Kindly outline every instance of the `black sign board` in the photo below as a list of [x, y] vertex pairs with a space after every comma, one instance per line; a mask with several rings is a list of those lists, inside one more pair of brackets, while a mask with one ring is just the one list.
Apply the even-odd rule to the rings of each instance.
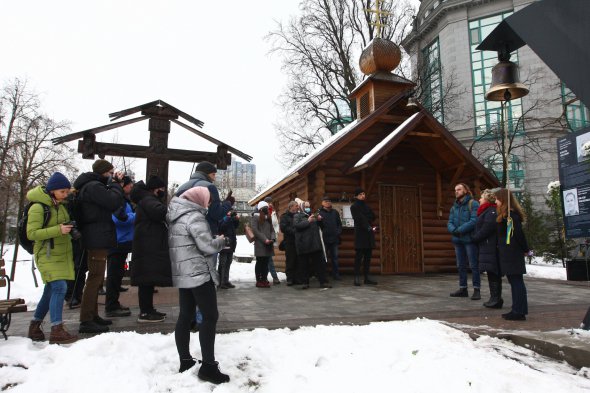
[[561, 186], [561, 193], [566, 234], [566, 238], [573, 238], [590, 237], [590, 149], [584, 150], [584, 145], [590, 147], [590, 128], [585, 129], [557, 140], [559, 171], [559, 178]]

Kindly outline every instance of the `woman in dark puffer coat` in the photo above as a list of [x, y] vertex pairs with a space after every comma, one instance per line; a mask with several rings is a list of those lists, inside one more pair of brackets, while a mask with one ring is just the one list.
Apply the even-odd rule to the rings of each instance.
[[487, 272], [488, 281], [490, 292], [490, 299], [482, 305], [486, 307], [493, 308], [501, 308], [503, 304], [503, 299], [501, 298], [502, 284], [502, 278], [498, 259], [497, 244], [497, 224], [496, 220], [497, 216], [495, 200], [495, 196], [492, 190], [487, 189], [483, 191], [479, 200], [480, 205], [477, 211], [477, 217], [476, 226], [471, 239], [478, 244], [479, 259], [479, 267], [481, 272]]
[[[525, 256], [529, 252], [529, 247], [522, 228], [522, 224], [526, 218], [522, 210], [513, 193], [503, 188], [495, 192], [496, 197], [498, 230], [497, 234], [498, 238], [498, 252], [501, 272], [506, 275], [511, 286], [512, 298], [512, 310], [508, 313], [502, 314], [502, 317], [507, 320], [525, 320], [528, 313], [527, 293], [523, 278], [526, 273]], [[509, 216], [512, 222], [512, 233], [508, 238], [507, 234], [508, 230]]]
[[155, 310], [153, 304], [154, 286], [165, 287], [172, 286], [172, 276], [168, 248], [168, 232], [166, 222], [167, 207], [164, 201], [166, 197], [166, 185], [163, 180], [156, 176], [152, 176], [145, 185], [142, 181], [136, 183], [131, 194], [131, 199], [136, 205], [136, 216], [132, 249], [132, 258], [130, 267], [131, 285], [138, 286], [138, 293], [140, 312], [137, 322], [160, 322], [164, 320], [166, 315]]

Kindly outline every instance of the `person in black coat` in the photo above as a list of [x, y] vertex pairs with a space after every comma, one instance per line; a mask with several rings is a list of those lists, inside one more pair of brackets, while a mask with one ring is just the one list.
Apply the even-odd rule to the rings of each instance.
[[354, 222], [354, 244], [355, 248], [354, 279], [354, 286], [361, 286], [360, 277], [361, 260], [363, 264], [364, 284], [371, 285], [375, 285], [378, 283], [369, 278], [370, 264], [372, 256], [372, 250], [375, 246], [375, 232], [377, 228], [371, 224], [375, 219], [375, 215], [368, 205], [365, 203], [366, 195], [362, 188], [357, 188], [354, 194], [355, 200], [351, 207], [351, 212]]
[[159, 322], [164, 320], [167, 314], [156, 311], [153, 305], [153, 295], [155, 286], [165, 287], [172, 286], [172, 277], [168, 243], [168, 232], [166, 222], [167, 207], [164, 201], [167, 195], [165, 182], [157, 176], [153, 176], [145, 183], [141, 181], [136, 183], [131, 194], [131, 199], [136, 205], [136, 212], [134, 232], [132, 247], [132, 257], [130, 267], [131, 285], [138, 286], [138, 293], [140, 312], [137, 322]]
[[104, 278], [108, 251], [117, 245], [116, 230], [111, 215], [125, 204], [121, 184], [123, 177], [123, 172], [115, 172], [113, 165], [108, 161], [100, 159], [94, 162], [92, 166], [93, 171], [81, 174], [74, 182], [74, 187], [77, 191], [76, 201], [74, 209], [76, 223], [82, 235], [82, 247], [86, 250], [88, 269], [88, 274], [83, 291], [80, 312], [80, 333], [99, 333], [108, 331], [108, 325], [113, 322], [102, 318], [98, 314], [98, 292], [101, 287]]
[[321, 218], [316, 214], [312, 214], [309, 201], [304, 201], [299, 208], [302, 210], [294, 215], [293, 220], [295, 231], [295, 240], [298, 259], [298, 263], [299, 277], [302, 284], [302, 289], [309, 289], [309, 273], [312, 267], [320, 283], [320, 288], [332, 288], [328, 282], [326, 276], [325, 262], [323, 254], [322, 242], [318, 222]]
[[[510, 312], [502, 315], [505, 320], [525, 320], [528, 313], [528, 308], [527, 293], [523, 278], [526, 273], [525, 256], [529, 251], [529, 247], [523, 231], [522, 224], [526, 219], [525, 215], [515, 197], [513, 193], [503, 188], [495, 192], [497, 211], [497, 219], [498, 252], [501, 272], [506, 275], [511, 286], [512, 298], [512, 307]], [[509, 233], [509, 222], [512, 221], [512, 234]]]
[[292, 286], [298, 282], [296, 278], [297, 272], [297, 253], [295, 241], [295, 229], [293, 221], [294, 215], [299, 211], [299, 207], [298, 203], [294, 201], [290, 201], [286, 212], [280, 216], [280, 225], [279, 223], [280, 230], [283, 234], [283, 237], [285, 249], [286, 267], [285, 271], [287, 278], [287, 285]]
[[477, 218], [475, 230], [472, 234], [472, 241], [478, 245], [478, 254], [479, 268], [481, 272], [487, 272], [488, 281], [490, 293], [490, 299], [486, 302], [482, 304], [486, 307], [495, 308], [501, 308], [503, 304], [503, 300], [501, 296], [502, 288], [502, 279], [498, 257], [497, 246], [497, 216], [495, 200], [495, 196], [492, 190], [485, 189], [482, 193], [479, 202], [480, 205], [477, 211]]
[[342, 230], [342, 224], [339, 212], [332, 208], [332, 201], [328, 196], [324, 196], [322, 200], [322, 207], [318, 213], [322, 218], [318, 222], [322, 230], [322, 234], [326, 253], [326, 259], [330, 258], [332, 266], [332, 277], [336, 280], [340, 280], [338, 257], [338, 247], [340, 243], [340, 238]]
[[236, 229], [239, 227], [239, 218], [236, 211], [230, 210], [226, 216], [220, 221], [219, 228], [219, 234], [230, 240], [229, 241], [229, 246], [223, 248], [219, 254], [219, 263], [218, 270], [220, 277], [220, 288], [225, 289], [236, 288], [229, 280], [229, 274], [230, 268], [237, 243]]

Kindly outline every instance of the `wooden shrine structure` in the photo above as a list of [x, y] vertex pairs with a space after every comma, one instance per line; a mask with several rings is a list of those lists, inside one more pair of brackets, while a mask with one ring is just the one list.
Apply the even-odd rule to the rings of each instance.
[[[74, 133], [53, 139], [54, 145], [81, 139], [78, 143], [78, 151], [84, 159], [94, 159], [96, 154], [103, 159], [106, 155], [142, 158], [147, 158], [146, 173], [146, 180], [152, 175], [157, 175], [167, 182], [169, 161], [195, 162], [208, 161], [214, 163], [218, 169], [226, 169], [231, 162], [231, 152], [247, 161], [251, 161], [252, 157], [233, 147], [221, 141], [206, 134], [193, 126], [202, 127], [205, 123], [161, 100], [157, 100], [141, 105], [109, 114], [111, 122], [140, 112], [141, 116]], [[149, 119], [148, 131], [150, 131], [149, 146], [144, 146], [96, 142], [96, 134]], [[168, 138], [172, 122], [197, 135], [217, 145], [217, 152], [212, 152], [172, 149], [168, 148]], [[195, 125], [192, 126], [182, 122], [179, 117]]]
[[[389, 274], [446, 272], [456, 270], [455, 253], [447, 228], [448, 214], [454, 200], [454, 185], [460, 182], [470, 185], [476, 196], [483, 189], [499, 186], [498, 181], [432, 114], [419, 104], [409, 105], [415, 86], [412, 82], [390, 72], [398, 63], [399, 49], [392, 47], [393, 43], [376, 37], [361, 55], [361, 70], [368, 76], [349, 96], [356, 104], [356, 119], [330, 138], [287, 172], [283, 177], [248, 202], [252, 205], [270, 195], [279, 215], [286, 211], [288, 202], [296, 197], [310, 201], [313, 211], [321, 207], [321, 201], [324, 194], [332, 198], [334, 207], [340, 211], [344, 226], [339, 249], [339, 261], [341, 272], [352, 272], [354, 264], [354, 233], [350, 207], [355, 188], [361, 187], [366, 191], [368, 204], [377, 216], [375, 224], [379, 226], [371, 266], [372, 273]], [[284, 267], [284, 253], [275, 248], [277, 267]]]

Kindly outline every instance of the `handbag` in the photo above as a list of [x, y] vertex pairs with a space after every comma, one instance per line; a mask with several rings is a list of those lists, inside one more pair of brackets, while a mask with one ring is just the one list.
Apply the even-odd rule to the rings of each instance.
[[255, 241], [255, 236], [251, 227], [246, 225], [244, 229], [246, 237], [249, 242], [252, 243]]
[[285, 251], [285, 240], [283, 239], [279, 244], [278, 249], [281, 251]]

